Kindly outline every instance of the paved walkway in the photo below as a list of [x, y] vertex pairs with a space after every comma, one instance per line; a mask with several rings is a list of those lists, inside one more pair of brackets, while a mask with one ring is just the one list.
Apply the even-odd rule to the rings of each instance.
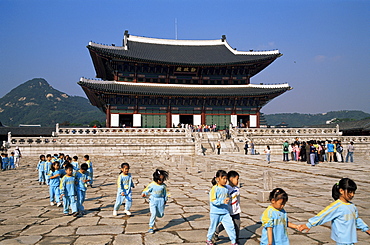
[[[286, 208], [291, 222], [301, 224], [332, 202], [331, 195], [331, 187], [342, 177], [350, 177], [357, 183], [358, 188], [354, 201], [358, 208], [360, 216], [366, 223], [370, 225], [370, 180], [369, 159], [355, 156], [356, 163], [323, 163], [315, 167], [299, 162], [281, 162], [281, 156], [272, 156], [272, 163], [268, 166], [263, 155], [247, 156], [239, 154], [224, 154], [219, 156], [197, 156], [191, 169], [191, 157], [184, 157], [183, 164], [179, 164], [179, 156], [168, 159], [160, 156], [146, 157], [119, 157], [115, 159], [95, 156], [90, 157], [94, 164], [95, 181], [93, 188], [88, 188], [85, 206], [88, 211], [85, 216], [78, 218], [62, 215], [62, 209], [55, 206], [49, 206], [48, 187], [38, 185], [36, 167], [37, 159], [26, 158], [22, 159], [22, 165], [18, 170], [0, 172], [0, 244], [98, 244], [129, 245], [142, 244], [205, 244], [206, 233], [209, 225], [209, 214], [208, 191], [211, 187], [210, 178], [217, 169], [234, 170], [240, 173], [242, 218], [241, 244], [255, 245], [259, 243], [261, 233], [260, 216], [268, 204], [257, 201], [257, 193], [263, 189], [262, 175], [264, 170], [271, 170], [274, 180], [274, 187], [282, 187], [290, 195]], [[148, 201], [140, 196], [142, 190], [151, 180], [152, 174], [156, 167], [170, 171], [170, 178], [167, 182], [171, 197], [165, 210], [165, 216], [156, 223], [158, 231], [154, 234], [147, 234], [149, 215]], [[111, 216], [116, 194], [116, 181], [119, 171], [118, 166], [124, 161], [129, 162], [136, 187], [133, 193], [132, 217], [126, 217], [121, 211], [117, 217]], [[324, 226], [316, 227], [306, 234], [289, 229], [290, 244], [334, 244], [330, 237], [330, 223]], [[358, 230], [359, 245], [370, 244], [370, 236]], [[220, 244], [229, 244], [226, 234], [222, 233]], [[206, 174], [207, 168], [212, 171]], [[189, 170], [184, 170], [186, 164]]]

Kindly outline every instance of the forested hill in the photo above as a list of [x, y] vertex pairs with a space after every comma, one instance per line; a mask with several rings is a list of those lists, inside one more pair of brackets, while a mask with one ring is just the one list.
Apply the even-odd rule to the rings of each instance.
[[0, 99], [0, 120], [3, 125], [10, 126], [17, 126], [20, 124], [39, 124], [42, 126], [55, 126], [56, 123], [70, 123], [86, 125], [95, 120], [100, 121], [105, 121], [105, 114], [95, 107], [91, 105], [87, 99], [79, 96], [70, 96], [53, 88], [44, 78], [35, 78], [24, 83], [16, 87]]
[[302, 127], [306, 126], [326, 124], [326, 121], [340, 122], [349, 121], [359, 120], [367, 118], [370, 118], [370, 114], [362, 111], [350, 110], [343, 110], [341, 111], [333, 111], [325, 113], [315, 114], [286, 113], [272, 114], [263, 114], [266, 120], [268, 125], [275, 126], [282, 123], [286, 123], [288, 127]]

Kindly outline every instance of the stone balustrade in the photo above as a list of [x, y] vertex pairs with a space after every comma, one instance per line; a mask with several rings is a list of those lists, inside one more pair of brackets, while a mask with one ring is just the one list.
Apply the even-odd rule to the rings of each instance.
[[318, 135], [325, 135], [338, 136], [342, 134], [339, 130], [338, 126], [335, 128], [235, 128], [231, 130], [231, 133], [235, 135], [236, 136], [244, 135], [245, 136], [282, 136], [280, 137], [287, 136], [306, 136], [313, 135], [311, 136]]
[[57, 126], [56, 136], [79, 135], [94, 135], [111, 136], [118, 135], [133, 136], [150, 135], [148, 136], [158, 135], [185, 136], [191, 133], [189, 129], [181, 128], [60, 128]]

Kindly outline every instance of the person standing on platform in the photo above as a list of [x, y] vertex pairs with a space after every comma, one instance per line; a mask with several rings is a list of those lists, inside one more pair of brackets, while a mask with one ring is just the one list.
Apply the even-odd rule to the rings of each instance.
[[246, 141], [244, 146], [245, 154], [246, 156], [248, 153], [248, 141]]
[[14, 151], [14, 158], [15, 166], [17, 169], [20, 165], [20, 158], [22, 157], [21, 152], [18, 146], [17, 145]]
[[286, 140], [283, 145], [283, 161], [289, 161], [289, 144], [287, 140]]
[[264, 151], [266, 155], [266, 159], [268, 163], [269, 165], [270, 163], [270, 158], [271, 152], [270, 147], [271, 146], [267, 145], [265, 150]]
[[332, 144], [332, 141], [328, 141], [327, 147], [325, 148], [327, 148], [328, 158], [328, 162], [330, 162], [334, 161], [334, 144]]
[[346, 161], [347, 163], [350, 157], [350, 162], [353, 162], [353, 156], [355, 148], [354, 147], [354, 143], [352, 140], [349, 145], [348, 144], [347, 149]]
[[217, 154], [220, 155], [221, 146], [220, 141], [219, 139], [218, 142], [216, 146], [217, 150]]
[[255, 155], [255, 153], [254, 144], [252, 140], [250, 143], [251, 153], [251, 155]]

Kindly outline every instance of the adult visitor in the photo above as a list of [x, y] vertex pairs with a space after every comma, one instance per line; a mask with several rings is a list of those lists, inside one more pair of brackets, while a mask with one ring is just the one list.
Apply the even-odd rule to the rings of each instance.
[[352, 140], [349, 145], [347, 147], [347, 151], [346, 160], [345, 160], [347, 163], [350, 158], [350, 162], [353, 162], [353, 156], [355, 148], [354, 147], [354, 143]]
[[22, 156], [21, 152], [18, 146], [17, 145], [14, 151], [14, 163], [16, 168], [18, 168], [20, 165], [20, 159]]
[[246, 141], [244, 146], [245, 154], [246, 156], [248, 153], [248, 149], [249, 145], [248, 147], [248, 141]]
[[255, 155], [255, 153], [254, 144], [252, 140], [250, 143], [251, 153], [251, 155]]
[[283, 161], [289, 161], [289, 144], [287, 140], [283, 143]]
[[327, 148], [328, 158], [328, 162], [330, 162], [334, 161], [334, 144], [332, 144], [332, 141], [328, 141], [327, 147], [325, 148]]

